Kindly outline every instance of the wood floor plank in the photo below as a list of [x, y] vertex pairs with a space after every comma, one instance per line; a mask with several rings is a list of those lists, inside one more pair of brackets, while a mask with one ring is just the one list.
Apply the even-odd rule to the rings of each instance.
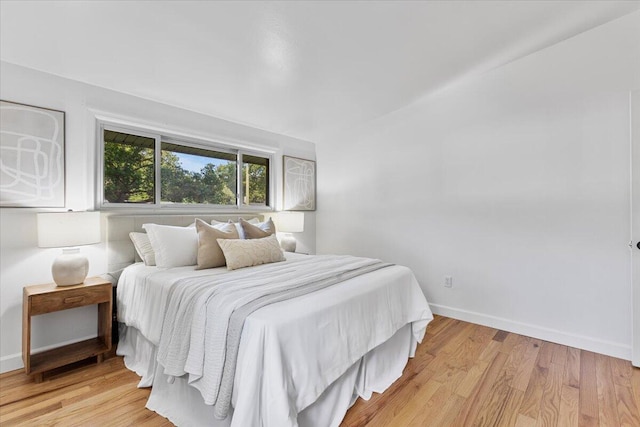
[[438, 350], [450, 355], [456, 351], [460, 346], [464, 344], [475, 331], [476, 325], [470, 324], [466, 324], [466, 326], [453, 336], [450, 336], [444, 344]]
[[517, 424], [517, 420], [519, 416], [518, 411], [524, 398], [524, 392], [520, 390], [510, 387], [510, 388], [505, 400], [506, 400], [502, 414], [496, 419], [496, 427], [511, 427]]
[[487, 369], [501, 348], [501, 342], [492, 340], [487, 342], [485, 347], [478, 357], [475, 364], [468, 370], [467, 374], [456, 389], [456, 394], [462, 397], [468, 398], [474, 390]]
[[19, 374], [24, 377], [24, 381], [21, 386], [17, 387], [3, 386], [0, 390], [0, 406], [13, 402], [38, 394], [60, 389], [68, 385], [86, 381], [92, 381], [96, 376], [107, 375], [111, 373], [114, 369], [115, 359], [111, 358], [99, 364], [86, 366], [70, 372], [66, 375], [63, 375], [59, 378], [46, 378], [43, 382], [38, 384], [33, 381], [33, 379], [21, 372]]
[[597, 418], [592, 417], [582, 414], [579, 413], [579, 419], [578, 423], [579, 427], [597, 427], [599, 426], [599, 422]]
[[[477, 354], [480, 350], [476, 351], [473, 347], [477, 345], [472, 339], [476, 331], [477, 325], [468, 324], [468, 326], [456, 333], [454, 337], [437, 351], [437, 358], [428, 366], [436, 373], [433, 379], [438, 382], [448, 383], [454, 390], [467, 374], [464, 368], [472, 362], [466, 361], [465, 351], [471, 351]], [[430, 355], [436, 352], [430, 351]]]
[[503, 342], [505, 339], [509, 334], [507, 331], [505, 331], [499, 330], [501, 331], [497, 331], [493, 338], [493, 340], [499, 342]]
[[[508, 402], [508, 398], [511, 393], [511, 384], [527, 350], [529, 341], [526, 337], [515, 335], [518, 338], [510, 344], [512, 349], [499, 374], [495, 380], [487, 398], [476, 419], [474, 425], [485, 426], [496, 425], [502, 417]], [[508, 336], [503, 343], [507, 342]]]
[[473, 426], [494, 426], [498, 424], [498, 420], [502, 418], [508, 401], [509, 394], [512, 389], [509, 385], [508, 377], [503, 370], [494, 383], [485, 401], [474, 422]]
[[640, 426], [640, 411], [635, 402], [632, 390], [628, 387], [622, 386], [624, 385], [615, 384], [615, 392], [617, 399], [617, 409], [621, 427], [635, 427]]
[[[29, 420], [29, 424], [34, 425], [44, 425], [48, 423], [56, 425], [89, 425], [91, 420], [102, 416], [106, 413], [110, 413], [127, 401], [134, 400], [140, 395], [139, 389], [132, 389], [128, 383], [103, 392], [76, 403], [58, 409], [50, 413], [33, 418]], [[111, 401], [111, 406], [103, 406], [98, 403], [105, 400]]]
[[537, 421], [537, 420], [526, 416], [518, 413], [516, 423], [514, 427], [536, 427]]
[[410, 359], [404, 371], [412, 374], [416, 374], [427, 368], [428, 365], [432, 362], [435, 357], [426, 351], [426, 346], [417, 346], [416, 353], [414, 358]]
[[551, 363], [564, 367], [566, 363], [568, 354], [568, 347], [560, 344], [555, 344], [553, 353]]
[[599, 404], [599, 423], [601, 427], [617, 427], [621, 424], [618, 416], [617, 401], [610, 362], [611, 358], [595, 353], [597, 393]]
[[[429, 380], [424, 386], [420, 388], [416, 394], [407, 402], [405, 402], [402, 408], [392, 419], [389, 425], [400, 425], [405, 426], [409, 424], [417, 414], [420, 414], [424, 412], [426, 406], [430, 405], [431, 399], [436, 392], [441, 388], [442, 384], [432, 380]], [[368, 425], [383, 425], [381, 424], [377, 424], [378, 419], [375, 423], [371, 423]]]
[[466, 375], [458, 386], [455, 390], [455, 393], [459, 396], [466, 398], [468, 398], [476, 387], [488, 367], [489, 367], [490, 363], [489, 361], [479, 361], [468, 371]]
[[[454, 395], [449, 399], [450, 403], [445, 407], [440, 415], [434, 421], [435, 425], [446, 426], [453, 426], [454, 420], [466, 402], [466, 400], [459, 396]], [[429, 423], [425, 425], [433, 425]]]
[[540, 349], [537, 361], [537, 366], [544, 368], [548, 368], [551, 362], [553, 356], [554, 348], [554, 344], [550, 342], [543, 341]]
[[103, 411], [98, 415], [91, 418], [91, 423], [98, 426], [131, 426], [136, 425], [132, 423], [131, 414], [134, 408], [144, 406], [149, 396], [143, 395], [136, 396], [137, 397], [127, 401], [128, 402], [110, 411]]
[[594, 353], [582, 349], [580, 359], [580, 363], [581, 367], [580, 374], [579, 414], [579, 424], [586, 426], [595, 426], [599, 425], [599, 408], [597, 392], [595, 357]]
[[431, 321], [427, 327], [427, 333], [434, 336], [440, 332], [444, 328], [452, 322], [453, 322], [453, 319], [437, 315], [434, 315], [434, 319]]
[[526, 390], [540, 350], [540, 345], [532, 340], [528, 340], [527, 348], [522, 361], [515, 373], [511, 386], [516, 389], [525, 392]]
[[173, 426], [173, 423], [159, 416], [152, 412], [147, 410], [147, 413], [151, 412], [150, 416], [142, 419], [139, 415], [137, 422], [131, 424], [131, 426], [140, 427], [160, 427]]
[[537, 420], [545, 385], [547, 380], [548, 373], [548, 369], [536, 365], [533, 370], [529, 383], [525, 392], [523, 401], [519, 410], [519, 413], [533, 419]]
[[500, 351], [509, 354], [515, 346], [519, 344], [521, 341], [522, 336], [517, 334], [511, 333], [509, 333], [502, 343], [502, 345]]
[[552, 427], [557, 425], [561, 403], [561, 396], [564, 368], [565, 366], [551, 363], [548, 369], [547, 381], [544, 386], [537, 422], [538, 426]]
[[486, 400], [491, 389], [493, 388], [494, 382], [500, 373], [507, 359], [507, 355], [499, 351], [484, 374], [467, 400], [467, 404], [463, 407], [454, 421], [453, 425], [460, 426], [472, 425], [476, 419]]
[[94, 389], [100, 389], [113, 387], [115, 383], [131, 382], [139, 379], [136, 374], [130, 371], [115, 371], [95, 378], [90, 380], [86, 380], [73, 384], [69, 384], [63, 387], [32, 396], [28, 399], [21, 400], [0, 406], [0, 416], [10, 412], [16, 412], [34, 407], [42, 402], [59, 401], [63, 401], [70, 404], [74, 398], [78, 398], [83, 394], [79, 391], [86, 391], [90, 392]]
[[475, 326], [466, 340], [465, 340], [451, 353], [448, 365], [453, 366], [466, 372], [473, 366], [489, 341], [493, 335], [495, 330], [478, 325], [473, 325]]
[[632, 385], [632, 389], [634, 396], [636, 404], [636, 407], [640, 408], [640, 368], [633, 368], [632, 371], [632, 377], [631, 381]]
[[436, 335], [425, 334], [426, 335], [423, 341], [427, 347], [426, 352], [436, 357], [437, 355], [445, 345], [449, 344], [449, 341], [464, 331], [468, 324], [458, 321], [452, 321]]
[[562, 385], [561, 399], [558, 422], [558, 427], [577, 427], [579, 419], [579, 411], [578, 407], [579, 401], [579, 389], [565, 384]]
[[567, 353], [567, 358], [566, 362], [564, 380], [564, 384], [576, 388], [580, 388], [580, 350], [578, 349], [569, 347]]
[[419, 372], [412, 372], [396, 381], [384, 394], [374, 394], [370, 400], [366, 401], [359, 399], [352, 408], [355, 410], [348, 412], [343, 422], [343, 426], [385, 425], [397, 414], [397, 410], [406, 402], [413, 398], [424, 384], [425, 384], [433, 377], [434, 373], [431, 369], [426, 368]]
[[457, 396], [453, 395], [452, 388], [448, 385], [441, 385], [437, 390], [417, 414], [406, 424], [391, 424], [394, 425], [403, 425], [409, 427], [420, 427], [431, 424], [439, 425], [442, 419], [448, 416], [450, 411], [455, 411], [456, 407], [463, 401]]
[[45, 414], [60, 409], [65, 406], [89, 392], [91, 388], [88, 386], [78, 388], [73, 388], [61, 394], [57, 393], [49, 393], [46, 399], [40, 399], [36, 402], [21, 401], [1, 407], [2, 411], [2, 419], [3, 423], [15, 422], [16, 423], [24, 421], [34, 417], [37, 414]]
[[626, 387], [631, 387], [632, 367], [630, 362], [617, 358], [611, 358], [610, 362], [613, 375], [613, 379], [614, 383]]

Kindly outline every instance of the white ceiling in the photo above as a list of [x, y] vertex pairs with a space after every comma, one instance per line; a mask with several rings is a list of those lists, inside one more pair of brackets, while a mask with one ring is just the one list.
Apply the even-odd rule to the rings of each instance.
[[640, 2], [602, 1], [304, 2], [177, 2], [165, 1], [113, 2], [0, 1], [0, 56], [2, 60], [283, 134], [314, 141], [326, 133], [385, 115], [457, 80], [499, 66], [640, 8]]

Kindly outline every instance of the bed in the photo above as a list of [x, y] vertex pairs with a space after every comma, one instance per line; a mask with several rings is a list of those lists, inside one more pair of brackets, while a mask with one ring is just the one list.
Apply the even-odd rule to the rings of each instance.
[[[125, 268], [118, 282], [117, 297], [120, 338], [117, 353], [123, 356], [126, 366], [141, 376], [140, 387], [153, 387], [146, 406], [179, 426], [337, 426], [358, 396], [368, 400], [373, 392], [382, 392], [398, 378], [424, 335], [427, 325], [433, 316], [414, 276], [408, 268], [355, 257], [319, 256], [286, 253], [286, 261], [230, 271], [223, 267], [196, 270], [193, 266], [159, 268], [135, 262]], [[195, 305], [187, 306], [185, 295], [196, 294], [190, 290], [217, 282], [216, 299], [226, 284], [230, 291], [266, 277], [272, 277], [271, 286], [280, 286], [295, 276], [322, 277], [325, 285], [283, 300], [274, 299], [251, 310], [242, 321], [236, 352], [222, 346], [213, 331], [222, 321], [213, 314], [224, 310], [214, 305], [212, 296], [191, 297]], [[147, 222], [187, 225], [193, 217], [111, 217], [108, 221], [110, 269], [129, 263], [124, 236]], [[218, 362], [233, 369], [230, 378]], [[188, 325], [187, 334], [177, 325]], [[226, 391], [228, 403], [223, 406]]]

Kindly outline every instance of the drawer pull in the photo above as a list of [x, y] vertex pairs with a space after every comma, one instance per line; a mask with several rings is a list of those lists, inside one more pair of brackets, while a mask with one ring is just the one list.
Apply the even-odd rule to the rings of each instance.
[[75, 303], [80, 302], [84, 300], [84, 296], [78, 296], [76, 297], [69, 297], [64, 299], [64, 303], [67, 304]]

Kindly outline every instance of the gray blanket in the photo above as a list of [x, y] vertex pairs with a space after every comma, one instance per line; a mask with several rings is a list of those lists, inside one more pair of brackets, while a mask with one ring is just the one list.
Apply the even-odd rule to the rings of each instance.
[[266, 305], [304, 295], [336, 284], [340, 282], [390, 265], [377, 260], [347, 256], [318, 256], [282, 263], [272, 264], [234, 271], [218, 276], [193, 277], [176, 282], [170, 290], [168, 307], [163, 326], [158, 353], [158, 361], [164, 368], [167, 375], [176, 376], [188, 375], [190, 384], [200, 390], [206, 404], [214, 405], [215, 418], [223, 419], [227, 416], [231, 403], [236, 365], [242, 330], [247, 316]]

